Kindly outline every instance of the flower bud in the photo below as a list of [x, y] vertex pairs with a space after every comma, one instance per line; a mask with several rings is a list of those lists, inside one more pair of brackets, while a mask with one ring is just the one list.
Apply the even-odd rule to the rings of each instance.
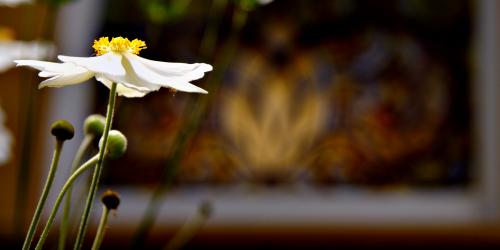
[[96, 138], [100, 138], [102, 135], [104, 130], [105, 124], [105, 117], [99, 114], [94, 114], [87, 117], [84, 122], [84, 126], [83, 130], [85, 135], [91, 135], [95, 137]]
[[[127, 146], [127, 140], [125, 136], [119, 131], [115, 130], [111, 130], [108, 135], [107, 148], [106, 156], [111, 159], [115, 159], [120, 157], [126, 152]], [[103, 147], [103, 139], [101, 138], [99, 142], [99, 147]]]
[[108, 189], [102, 196], [101, 200], [104, 205], [110, 210], [115, 209], [119, 206], [120, 202], [119, 194]]
[[65, 120], [58, 120], [51, 125], [51, 134], [55, 136], [58, 141], [63, 141], [72, 139], [74, 135], [74, 129], [73, 125], [69, 122]]

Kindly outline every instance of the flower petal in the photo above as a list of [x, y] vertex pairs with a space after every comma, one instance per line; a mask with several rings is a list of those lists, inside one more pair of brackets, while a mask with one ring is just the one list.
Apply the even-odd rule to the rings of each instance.
[[199, 79], [203, 77], [205, 72], [211, 71], [214, 69], [211, 65], [203, 63], [195, 63], [191, 64], [183, 63], [178, 63], [164, 62], [146, 59], [133, 54], [129, 54], [128, 57], [139, 61], [155, 72], [162, 75], [166, 77], [173, 76], [182, 76], [190, 79], [188, 80], [190, 81]]
[[44, 61], [32, 60], [15, 60], [14, 62], [19, 66], [28, 66], [36, 69], [42, 71], [53, 72], [62, 73], [72, 69], [72, 68], [77, 67], [79, 67], [73, 64], [61, 63], [48, 62]]
[[[58, 57], [61, 61], [74, 63], [86, 68], [100, 75], [100, 78], [120, 84], [129, 89], [134, 89], [137, 93], [127, 94], [131, 97], [139, 96], [139, 92], [148, 92], [157, 90], [161, 87], [144, 81], [138, 78], [130, 68], [127, 63], [120, 54], [111, 52], [101, 56], [85, 58], [83, 57], [76, 57], [60, 56]], [[102, 82], [109, 87], [110, 84]], [[128, 92], [125, 89], [124, 92]]]
[[81, 83], [89, 79], [94, 75], [91, 71], [86, 71], [82, 73], [68, 74], [64, 74], [58, 75], [43, 81], [39, 84], [38, 88], [40, 89], [46, 87], [62, 87]]
[[117, 83], [120, 85], [122, 85], [127, 88], [133, 89], [139, 92], [146, 92], [157, 91], [161, 86], [148, 83], [130, 76], [132, 74], [128, 72], [127, 75], [123, 76], [116, 76], [108, 75], [102, 76], [109, 80]]
[[41, 82], [38, 88], [49, 87], [61, 87], [74, 84], [77, 84], [87, 80], [94, 76], [94, 73], [82, 67], [75, 65], [71, 63], [55, 63], [42, 61], [30, 60], [16, 60], [17, 66], [29, 66], [42, 71], [38, 75], [41, 77], [51, 77], [51, 78]]
[[122, 57], [119, 53], [110, 52], [100, 56], [92, 57], [74, 57], [59, 55], [58, 59], [64, 62], [70, 62], [85, 68], [96, 73], [100, 73], [108, 75], [119, 76], [125, 76], [126, 72], [121, 63]]
[[[117, 93], [119, 96], [123, 96], [129, 98], [142, 97], [151, 91], [146, 91], [142, 92], [132, 88], [129, 88], [121, 84], [117, 84]], [[100, 74], [99, 74], [95, 76], [96, 80], [100, 81], [102, 83], [107, 87], [110, 89], [113, 81], [112, 81], [108, 79], [104, 76]]]
[[192, 84], [189, 81], [201, 78], [204, 74], [204, 72], [211, 70], [212, 66], [205, 64], [193, 64], [171, 63], [167, 63], [149, 60], [137, 56], [129, 53], [124, 53], [124, 58], [126, 58], [131, 68], [138, 78], [144, 81], [175, 89], [181, 91], [189, 92], [208, 93], [207, 91]]
[[161, 86], [156, 84], [151, 83], [140, 78], [134, 71], [131, 66], [129, 61], [122, 57], [122, 63], [121, 61], [123, 67], [127, 73], [123, 76], [119, 76], [103, 74], [107, 79], [112, 81], [123, 85], [126, 87], [134, 89], [140, 92], [149, 92], [159, 90]]

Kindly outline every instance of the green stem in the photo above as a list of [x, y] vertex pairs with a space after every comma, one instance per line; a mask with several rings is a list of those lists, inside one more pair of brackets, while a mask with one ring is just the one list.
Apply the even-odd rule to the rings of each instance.
[[106, 227], [108, 219], [109, 211], [110, 210], [106, 207], [108, 206], [103, 205], [103, 209], [100, 222], [98, 228], [97, 233], [95, 238], [91, 249], [93, 250], [97, 250], [99, 249], [101, 244], [104, 237]]
[[196, 133], [201, 123], [201, 119], [204, 112], [207, 108], [223, 77], [225, 72], [229, 66], [233, 55], [237, 52], [239, 37], [240, 33], [246, 22], [248, 12], [240, 9], [236, 8], [234, 13], [230, 37], [222, 49], [222, 57], [217, 63], [216, 69], [210, 77], [208, 81], [208, 90], [211, 94], [204, 98], [198, 103], [190, 102], [185, 110], [190, 110], [190, 116], [187, 120], [187, 124], [182, 128], [176, 137], [173, 145], [175, 145], [166, 162], [166, 166], [160, 184], [153, 193], [149, 201], [138, 228], [136, 231], [132, 240], [132, 249], [143, 249], [145, 244], [146, 239], [155, 222], [162, 204], [162, 199], [164, 195], [170, 188], [173, 183], [176, 174], [180, 165], [181, 157], [183, 156], [188, 144], [189, 139]]
[[[69, 224], [69, 217], [71, 208], [72, 186], [68, 189], [63, 210], [63, 215], [61, 221], [59, 236], [58, 249], [60, 250], [64, 250], [66, 246], [66, 240], [68, 232]], [[72, 167], [70, 175], [76, 171], [78, 167], [89, 147], [93, 143], [94, 136], [90, 135], [86, 135], [83, 139], [77, 151], [74, 159], [72, 163]]]
[[[26, 215], [28, 188], [28, 186], [25, 181], [31, 179], [32, 174], [31, 171], [32, 166], [33, 144], [33, 138], [35, 138], [33, 126], [35, 120], [35, 108], [38, 104], [38, 95], [35, 93], [36, 89], [31, 87], [30, 83], [27, 89], [22, 88], [21, 92], [25, 93], [26, 98], [20, 98], [21, 103], [18, 105], [21, 107], [23, 115], [19, 115], [22, 119], [18, 122], [22, 125], [22, 134], [19, 144], [21, 144], [20, 151], [21, 151], [19, 167], [17, 173], [17, 179], [14, 210], [14, 230], [16, 237], [21, 237], [24, 230]], [[21, 75], [21, 82], [33, 83], [34, 75], [27, 76], [26, 73]]]
[[99, 155], [98, 162], [93, 174], [87, 199], [86, 204], [84, 208], [76, 240], [74, 246], [74, 250], [80, 250], [82, 246], [85, 233], [88, 222], [89, 216], [97, 190], [98, 185], [102, 169], [103, 162], [107, 146], [108, 135], [112, 125], [116, 95], [117, 83], [112, 83], [109, 95], [109, 100], [107, 110], [106, 121], [104, 130], [102, 138], [103, 141], [99, 151]]
[[35, 249], [38, 250], [42, 249], [44, 243], [53, 224], [56, 215], [60, 205], [67, 191], [69, 191], [72, 186], [73, 182], [86, 170], [94, 165], [98, 162], [98, 154], [86, 162], [75, 171], [68, 179], [62, 188], [57, 197], [51, 212], [38, 242]]
[[[28, 189], [25, 181], [30, 179], [31, 173], [30, 168], [32, 167], [33, 141], [34, 134], [33, 127], [36, 112], [38, 104], [38, 96], [33, 85], [35, 81], [35, 74], [22, 74], [20, 82], [25, 83], [25, 87], [21, 87], [21, 91], [25, 94], [23, 98], [19, 98], [20, 102], [19, 106], [23, 111], [24, 116], [20, 116], [20, 123], [22, 127], [21, 145], [21, 153], [17, 179], [14, 212], [13, 226], [16, 239], [22, 233], [25, 222], [26, 205]], [[22, 23], [23, 28], [20, 29], [20, 37], [24, 40], [43, 40], [43, 36], [44, 32], [47, 27], [52, 27], [52, 25], [47, 25], [47, 18], [44, 18], [50, 13], [45, 10], [42, 11], [41, 15], [38, 15], [37, 10], [39, 6], [34, 5], [22, 12], [25, 16], [21, 19], [26, 21]]]
[[217, 36], [219, 32], [220, 23], [222, 19], [223, 15], [221, 13], [225, 9], [227, 4], [227, 0], [214, 0], [212, 3], [208, 18], [208, 25], [205, 30], [202, 39], [200, 47], [200, 53], [202, 57], [207, 60], [213, 56], [217, 41]]
[[56, 145], [53, 156], [47, 179], [43, 188], [41, 196], [39, 200], [33, 217], [27, 234], [22, 248], [24, 250], [28, 250], [30, 247], [40, 219], [41, 213], [43, 209], [51, 187], [54, 179], [63, 145], [64, 141], [57, 140]]
[[182, 249], [203, 227], [206, 224], [208, 217], [206, 214], [198, 213], [191, 219], [186, 222], [173, 237], [164, 248], [166, 250], [173, 250]]

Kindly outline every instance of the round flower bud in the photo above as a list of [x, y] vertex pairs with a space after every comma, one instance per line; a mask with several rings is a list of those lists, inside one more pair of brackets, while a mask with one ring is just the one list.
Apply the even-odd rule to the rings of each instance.
[[63, 141], [72, 139], [74, 135], [74, 129], [73, 125], [69, 122], [65, 120], [58, 120], [51, 125], [51, 134], [55, 136], [58, 141]]
[[[115, 130], [111, 130], [108, 135], [107, 149], [106, 156], [111, 159], [115, 159], [120, 157], [126, 152], [127, 146], [127, 140], [125, 136], [119, 131]], [[103, 139], [101, 138], [99, 142], [99, 147], [102, 147], [103, 143]]]
[[85, 119], [83, 128], [85, 136], [86, 135], [91, 135], [97, 138], [101, 137], [103, 133], [105, 125], [105, 117], [99, 114], [94, 114], [89, 116]]
[[110, 190], [107, 190], [102, 196], [101, 200], [104, 205], [110, 210], [115, 209], [119, 206], [120, 202], [119, 194]]

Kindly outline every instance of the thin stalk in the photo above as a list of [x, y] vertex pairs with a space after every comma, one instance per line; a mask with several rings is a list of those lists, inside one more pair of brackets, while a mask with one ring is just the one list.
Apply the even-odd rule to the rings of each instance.
[[40, 217], [42, 212], [51, 187], [54, 179], [63, 145], [64, 141], [56, 140], [56, 145], [53, 156], [52, 161], [47, 178], [41, 196], [39, 200], [33, 217], [26, 236], [22, 249], [25, 250], [29, 249], [33, 240], [36, 229], [39, 223]]
[[20, 142], [21, 146], [20, 151], [21, 151], [19, 167], [17, 172], [16, 197], [14, 208], [14, 230], [16, 237], [21, 237], [23, 232], [26, 218], [27, 203], [28, 187], [26, 180], [31, 180], [31, 175], [33, 148], [33, 138], [37, 138], [34, 135], [33, 126], [35, 119], [35, 108], [38, 104], [38, 96], [35, 88], [31, 87], [34, 77], [34, 75], [21, 74], [21, 82], [27, 82], [28, 86], [25, 90], [22, 86], [21, 88], [26, 98], [20, 98], [20, 106], [24, 115], [20, 115], [21, 118], [19, 123], [22, 124], [22, 133]]
[[144, 248], [145, 241], [149, 233], [155, 222], [162, 204], [162, 199], [165, 193], [169, 190], [173, 183], [174, 178], [178, 170], [182, 156], [187, 148], [189, 139], [198, 131], [204, 112], [208, 107], [215, 92], [216, 92], [225, 72], [229, 66], [233, 55], [236, 53], [238, 45], [238, 38], [246, 22], [248, 12], [238, 8], [236, 8], [234, 13], [230, 37], [222, 49], [222, 58], [217, 62], [216, 71], [209, 77], [207, 90], [212, 94], [202, 99], [198, 103], [190, 102], [186, 110], [190, 110], [190, 116], [187, 120], [188, 122], [178, 134], [173, 144], [175, 146], [166, 162], [166, 166], [160, 184], [153, 193], [149, 201], [138, 228], [136, 231], [132, 240], [132, 249], [140, 249]]
[[[28, 186], [25, 181], [30, 179], [31, 173], [30, 168], [32, 164], [33, 142], [34, 133], [32, 124], [34, 124], [35, 110], [38, 104], [38, 96], [36, 93], [36, 88], [32, 88], [35, 78], [35, 74], [22, 74], [21, 81], [26, 84], [27, 88], [21, 86], [25, 98], [20, 98], [19, 106], [23, 111], [24, 116], [21, 116], [19, 121], [22, 127], [21, 140], [21, 154], [19, 168], [18, 167], [15, 201], [13, 225], [15, 238], [20, 237], [24, 228], [27, 203]], [[22, 13], [26, 16], [22, 17], [23, 22], [20, 36], [27, 40], [39, 40], [43, 39], [43, 35], [46, 28], [49, 27], [46, 16], [51, 12], [43, 9], [39, 16], [36, 12], [38, 6], [33, 5]]]
[[207, 60], [213, 56], [217, 41], [217, 36], [219, 32], [220, 23], [222, 19], [223, 15], [220, 14], [225, 8], [227, 4], [227, 0], [214, 0], [212, 3], [208, 18], [208, 25], [205, 30], [203, 36], [200, 47], [200, 52], [201, 56]]
[[98, 250], [103, 240], [107, 224], [109, 212], [110, 210], [106, 207], [108, 206], [103, 205], [103, 209], [100, 222], [98, 228], [97, 233], [95, 238], [91, 249], [94, 250]]
[[96, 155], [90, 159], [77, 169], [68, 179], [62, 188], [57, 197], [51, 212], [38, 242], [35, 249], [38, 250], [42, 249], [44, 243], [53, 224], [57, 212], [66, 192], [70, 190], [74, 181], [86, 170], [95, 165], [98, 161], [98, 155]]
[[184, 224], [167, 244], [164, 249], [167, 250], [173, 250], [182, 249], [203, 227], [206, 223], [210, 215], [210, 212], [205, 211], [201, 208], [198, 213], [192, 218], [185, 222]]
[[[59, 250], [64, 250], [66, 246], [66, 240], [68, 232], [69, 224], [69, 217], [71, 208], [72, 186], [68, 189], [63, 210], [63, 215], [61, 221], [59, 236], [58, 247]], [[77, 151], [74, 159], [72, 163], [71, 175], [77, 170], [79, 165], [88, 149], [91, 145], [95, 137], [91, 135], [85, 135]]]
[[88, 222], [89, 216], [93, 203], [96, 194], [99, 181], [102, 170], [103, 163], [106, 150], [107, 146], [108, 135], [112, 125], [112, 123], [116, 98], [116, 92], [117, 84], [113, 82], [110, 89], [109, 98], [106, 117], [106, 121], [104, 130], [102, 138], [103, 141], [99, 151], [99, 157], [98, 162], [93, 174], [87, 199], [86, 204], [84, 208], [76, 240], [74, 246], [74, 250], [80, 250], [82, 246], [84, 237]]

